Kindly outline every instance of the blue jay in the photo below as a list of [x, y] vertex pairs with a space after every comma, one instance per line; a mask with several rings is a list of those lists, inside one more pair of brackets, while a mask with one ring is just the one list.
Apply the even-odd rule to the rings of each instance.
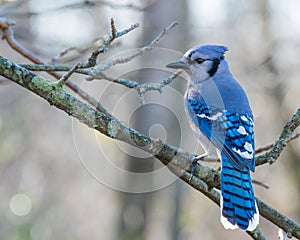
[[185, 101], [186, 111], [193, 130], [207, 154], [197, 156], [195, 160], [216, 159], [218, 156], [221, 160], [221, 221], [225, 229], [234, 229], [238, 227], [242, 229], [251, 231], [255, 229], [259, 222], [259, 213], [255, 199], [249, 170], [254, 172], [255, 168], [255, 153], [254, 134], [253, 115], [246, 95], [243, 89], [231, 74], [229, 67], [224, 57], [227, 48], [223, 46], [213, 45], [205, 45], [201, 46], [197, 46], [187, 51], [181, 59], [168, 64], [167, 68], [184, 69], [190, 77], [190, 79], [185, 96]]

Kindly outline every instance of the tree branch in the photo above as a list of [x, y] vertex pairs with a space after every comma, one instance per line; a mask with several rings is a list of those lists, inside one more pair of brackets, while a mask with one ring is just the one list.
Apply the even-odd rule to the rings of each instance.
[[[6, 18], [0, 18], [0, 28], [3, 32], [3, 37], [12, 48], [25, 57], [30, 60], [34, 63], [39, 64], [46, 65], [46, 63], [29, 50], [23, 46], [14, 38], [14, 34], [11, 28], [14, 23], [9, 22]], [[103, 106], [86, 92], [77, 86], [77, 85], [70, 81], [66, 82], [66, 84], [70, 89], [76, 93], [83, 99], [93, 106], [97, 110], [111, 117], [113, 117]], [[116, 33], [117, 37], [121, 37], [134, 29], [139, 25], [135, 24], [130, 27], [120, 32]], [[63, 76], [59, 73], [55, 72], [48, 73], [57, 79], [59, 79]], [[97, 57], [100, 54], [94, 52], [90, 58], [93, 56]], [[111, 39], [107, 41], [103, 45], [110, 43], [115, 39]], [[114, 26], [113, 19], [111, 22], [111, 26]], [[67, 71], [71, 70], [69, 68]]]
[[71, 68], [69, 71], [58, 80], [58, 83], [61, 83], [63, 85], [66, 83], [73, 73], [77, 71], [82, 65], [82, 63], [78, 63], [76, 64], [72, 67]]
[[[169, 164], [168, 167], [170, 170], [172, 172], [177, 176], [179, 177], [188, 184], [199, 191], [214, 202], [215, 204], [220, 205], [220, 196], [219, 192], [214, 189], [210, 187], [203, 181], [197, 177], [193, 176], [188, 172], [172, 164]], [[251, 236], [253, 239], [260, 240], [266, 240], [265, 236], [263, 234], [259, 229], [260, 228], [256, 228], [253, 232], [247, 231], [247, 234]]]
[[[89, 81], [96, 79], [102, 80], [103, 79], [116, 83], [120, 84], [128, 88], [133, 88], [137, 90], [140, 99], [140, 103], [144, 105], [144, 94], [149, 91], [158, 91], [161, 93], [162, 89], [180, 75], [182, 71], [178, 70], [165, 79], [161, 83], [147, 84], [143, 84], [133, 81], [125, 79], [113, 77], [103, 72], [116, 64], [123, 64], [128, 62], [137, 57], [155, 48], [164, 36], [166, 36], [171, 29], [172, 29], [179, 24], [177, 22], [173, 22], [159, 33], [150, 43], [139, 49], [132, 54], [125, 57], [117, 58], [104, 64], [95, 67], [97, 56], [101, 53], [108, 50], [108, 47], [115, 38], [119, 37], [120, 33], [118, 33], [114, 23], [113, 19], [111, 19], [111, 35], [109, 39], [99, 49], [95, 50], [89, 58], [87, 64], [82, 64], [78, 63], [80, 67], [59, 65], [38, 65], [24, 64], [20, 65], [30, 70], [37, 71], [67, 71], [72, 74], [74, 72], [84, 74], [89, 76], [85, 79]], [[66, 77], [69, 77], [67, 73]]]
[[[159, 33], [149, 44], [142, 47], [137, 50], [133, 53], [127, 56], [114, 59], [104, 64], [97, 66], [94, 66], [95, 62], [98, 54], [108, 50], [108, 47], [116, 37], [121, 37], [125, 30], [118, 33], [115, 27], [113, 20], [112, 19], [111, 26], [111, 36], [106, 40], [102, 46], [93, 52], [88, 61], [83, 67], [86, 68], [90, 67], [94, 67], [88, 70], [84, 69], [79, 69], [75, 72], [90, 75], [91, 79], [88, 80], [93, 80], [93, 78], [98, 79], [105, 79], [109, 80], [113, 77], [107, 77], [103, 72], [113, 66], [126, 63], [143, 54], [154, 49], [156, 47], [163, 37], [167, 35], [171, 29], [172, 29], [179, 24], [177, 22], [173, 22]], [[48, 65], [44, 64], [42, 65], [24, 64], [20, 64], [29, 70], [34, 71], [69, 71], [72, 67], [68, 65]], [[70, 48], [68, 48], [59, 55], [64, 54]], [[129, 31], [129, 29], [126, 30]]]
[[[155, 140], [141, 134], [135, 130], [127, 127], [125, 124], [105, 114], [94, 109], [66, 92], [61, 85], [56, 82], [52, 82], [37, 75], [3, 57], [0, 57], [0, 75], [15, 82], [40, 96], [56, 107], [64, 111], [68, 114], [76, 118], [83, 123], [92, 128], [113, 139], [120, 140], [146, 151], [158, 159], [179, 177], [193, 187], [197, 189], [214, 201], [219, 205], [219, 197], [218, 192], [212, 188], [215, 187], [220, 188], [220, 176], [219, 172], [199, 164], [194, 177], [189, 182], [190, 176], [190, 164], [191, 155], [188, 154], [166, 144], [163, 144], [161, 140]], [[293, 236], [300, 238], [300, 225], [296, 223], [258, 199], [257, 203], [262, 216], [269, 220]], [[256, 230], [250, 233], [253, 239], [265, 239], [258, 229]], [[293, 118], [288, 128], [291, 130], [295, 127]]]
[[[255, 154], [257, 155], [267, 151], [273, 148], [275, 144], [269, 144], [269, 145], [256, 149]], [[300, 133], [296, 133], [296, 134], [289, 138], [287, 142], [288, 143], [300, 137]]]
[[268, 163], [272, 164], [273, 163], [277, 160], [289, 141], [292, 135], [295, 130], [300, 124], [300, 107], [293, 115], [290, 121], [287, 122], [282, 131], [278, 139], [275, 143], [271, 150], [261, 155], [256, 158], [256, 165], [258, 166], [263, 164]]
[[84, 69], [73, 66], [74, 67], [62, 65], [47, 65], [25, 64], [19, 64], [28, 70], [37, 71], [49, 71], [47, 72], [56, 71], [67, 71], [72, 73], [76, 73], [83, 74], [90, 76], [94, 79], [95, 78], [107, 80], [124, 86], [128, 88], [133, 88], [137, 90], [140, 99], [140, 103], [144, 105], [144, 94], [149, 91], [157, 91], [161, 93], [163, 88], [170, 83], [179, 76], [182, 72], [181, 70], [177, 70], [177, 71], [161, 81], [160, 83], [152, 83], [144, 84], [134, 81], [126, 79], [118, 78], [113, 77], [102, 72], [98, 73], [95, 76], [93, 68], [84, 68]]
[[118, 64], [122, 64], [126, 63], [139, 56], [146, 52], [150, 51], [156, 47], [163, 37], [167, 35], [169, 31], [178, 25], [178, 23], [176, 22], [172, 22], [169, 26], [165, 28], [147, 45], [139, 49], [132, 54], [128, 55], [129, 56], [119, 58], [112, 60], [105, 64], [103, 64], [97, 67], [98, 68], [97, 71], [101, 71], [101, 72], [106, 70], [113, 66]]
[[286, 232], [288, 237], [290, 238], [293, 236], [299, 239], [300, 239], [300, 224], [297, 223], [288, 218], [279, 212], [275, 209], [269, 206], [258, 198], [256, 198], [260, 214], [270, 221], [274, 224], [278, 226]]
[[93, 51], [91, 55], [88, 59], [88, 62], [82, 66], [85, 68], [87, 68], [95, 66], [97, 63], [97, 59], [99, 55], [100, 54], [106, 52], [111, 43], [116, 39], [130, 32], [140, 26], [138, 25], [140, 24], [136, 23], [132, 25], [128, 28], [120, 32], [116, 30], [115, 24], [113, 19], [111, 19], [111, 33], [109, 37], [104, 43], [102, 46]]
[[[34, 63], [39, 64], [46, 65], [46, 63], [29, 50], [27, 49], [23, 46], [14, 38], [14, 34], [11, 28], [11, 23], [5, 18], [0, 18], [0, 28], [3, 32], [3, 37], [7, 42], [14, 50], [22, 55]], [[80, 88], [75, 84], [70, 81], [65, 84], [69, 87], [69, 88], [94, 107], [99, 111], [111, 116], [111, 114], [97, 101], [93, 98], [86, 92]], [[62, 76], [60, 73], [56, 72], [50, 72], [49, 74], [56, 78], [56, 79], [60, 79]], [[71, 69], [67, 70], [68, 71]]]

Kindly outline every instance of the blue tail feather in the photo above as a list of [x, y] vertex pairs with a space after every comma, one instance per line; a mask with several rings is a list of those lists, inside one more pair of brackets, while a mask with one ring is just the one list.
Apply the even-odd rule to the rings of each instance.
[[241, 170], [236, 169], [224, 155], [222, 155], [221, 189], [222, 199], [221, 213], [223, 218], [221, 220], [225, 228], [229, 228], [233, 229], [238, 227], [244, 230], [253, 230], [258, 224], [258, 210], [256, 204], [250, 176], [250, 173], [248, 168]]

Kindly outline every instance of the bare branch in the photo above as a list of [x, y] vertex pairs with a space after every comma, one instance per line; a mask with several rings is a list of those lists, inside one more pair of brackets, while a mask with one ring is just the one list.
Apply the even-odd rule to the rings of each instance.
[[[91, 68], [83, 68], [85, 69], [80, 68], [72, 69], [77, 73], [84, 74], [90, 76], [85, 78], [88, 82], [94, 79], [102, 79], [110, 81], [115, 83], [120, 84], [128, 88], [135, 88], [137, 91], [140, 99], [140, 103], [144, 105], [144, 94], [149, 91], [157, 91], [161, 93], [163, 88], [170, 83], [179, 76], [183, 72], [180, 70], [178, 70], [159, 83], [153, 83], [143, 84], [133, 81], [127, 79], [117, 78], [111, 76], [106, 74], [102, 71], [98, 72], [98, 68], [93, 67]], [[48, 72], [57, 71], [70, 71], [72, 66], [64, 65], [46, 65], [24, 64], [20, 64], [20, 66], [32, 71], [50, 71]]]
[[[0, 18], [0, 28], [3, 32], [3, 39], [5, 39], [10, 46], [19, 53], [28, 59], [37, 64], [41, 64], [46, 65], [46, 62], [43, 61], [33, 53], [20, 44], [19, 42], [15, 40], [13, 31], [12, 30], [10, 26], [14, 24], [10, 22], [5, 18]], [[78, 87], [77, 85], [70, 81], [66, 82], [66, 84], [70, 89], [76, 93], [85, 100], [98, 110], [112, 117], [112, 116], [102, 105], [83, 90]], [[138, 27], [138, 24], [135, 24], [130, 27], [122, 31], [117, 33], [117, 37], [119, 37], [131, 31], [137, 27]], [[53, 76], [57, 79], [59, 79], [63, 76], [59, 73], [55, 72], [50, 72], [49, 74]], [[110, 41], [106, 41], [103, 46], [106, 44], [109, 45]], [[96, 59], [98, 55], [96, 53]]]
[[72, 47], [68, 47], [60, 51], [57, 55], [53, 57], [51, 62], [53, 63], [51, 64], [57, 64], [58, 60], [59, 59], [66, 55], [68, 53], [73, 50], [74, 50], [78, 49], [74, 46], [70, 46]]
[[[108, 36], [106, 35], [97, 38], [90, 42], [90, 43], [83, 46], [73, 46], [63, 49], [54, 56], [51, 61], [52, 64], [57, 64], [60, 62], [67, 62], [74, 61], [79, 58], [86, 53], [91, 50], [97, 48], [101, 47], [104, 43]], [[110, 45], [110, 49], [114, 47], [119, 46], [121, 42], [112, 42]]]
[[[175, 79], [181, 73], [177, 71], [172, 75], [171, 75], [161, 83], [155, 84], [140, 84], [136, 82], [124, 79], [115, 78], [102, 73], [95, 72], [95, 69], [92, 70], [88, 69], [80, 69], [75, 72], [89, 75], [95, 78], [104, 79], [121, 84], [127, 87], [132, 88], [136, 88], [139, 94], [140, 98], [140, 102], [143, 103], [143, 94], [148, 91], [153, 90], [161, 91], [164, 85], [163, 82], [169, 79]], [[291, 135], [296, 128], [296, 125], [292, 125], [292, 129], [288, 130], [289, 129], [286, 125], [276, 143], [265, 146], [256, 150], [256, 155], [269, 150], [275, 147], [280, 147], [281, 151], [283, 151], [287, 143], [288, 143], [300, 137], [300, 132], [292, 136]], [[70, 66], [54, 66], [50, 65], [46, 66], [40, 65], [33, 65], [23, 64], [24, 67], [30, 70], [39, 71], [68, 71], [70, 68]], [[267, 153], [256, 157], [256, 167], [261, 165], [269, 162], [268, 159], [270, 153]], [[286, 132], [288, 131], [290, 132], [287, 139], [283, 138], [282, 140], [282, 135], [287, 137]], [[294, 123], [295, 121], [299, 123], [297, 118], [294, 118]], [[284, 145], [281, 144], [287, 141]], [[286, 124], [288, 125], [291, 123], [289, 122]], [[98, 76], [101, 75], [101, 77]], [[218, 159], [215, 160], [218, 161]]]
[[[18, 64], [21, 66], [27, 69], [27, 70], [34, 71], [42, 71], [51, 72], [55, 71], [64, 72], [71, 71], [69, 70], [73, 67], [70, 65], [51, 65], [33, 64]], [[89, 69], [82, 69], [82, 68], [76, 70], [76, 73], [86, 74], [87, 75], [89, 74], [91, 70]]]
[[87, 77], [86, 80], [91, 81], [89, 80], [98, 79], [103, 79], [116, 83], [120, 84], [128, 88], [133, 88], [137, 90], [140, 99], [140, 103], [144, 105], [144, 94], [149, 91], [157, 91], [161, 93], [163, 88], [167, 85], [169, 84], [183, 72], [180, 70], [178, 70], [165, 79], [160, 83], [155, 83], [143, 84], [133, 81], [125, 79], [120, 78], [116, 78], [108, 75], [101, 71], [97, 71], [100, 69], [96, 68], [91, 68], [91, 71], [87, 74], [91, 77]]
[[115, 26], [115, 23], [112, 17], [111, 20], [111, 35], [114, 40], [117, 36], [117, 30]]
[[292, 117], [290, 121], [287, 122], [282, 131], [278, 139], [275, 143], [271, 150], [261, 155], [256, 158], [256, 166], [268, 163], [272, 164], [273, 163], [277, 160], [289, 141], [292, 135], [295, 130], [300, 124], [300, 107]]
[[[273, 148], [275, 144], [270, 144], [264, 147], [260, 147], [262, 148], [257, 149], [255, 153], [256, 155], [264, 152], [269, 150]], [[298, 133], [289, 138], [287, 142], [289, 143], [290, 142], [298, 138], [299, 138], [300, 134], [300, 133]]]
[[152, 84], [151, 83], [147, 84], [140, 84], [136, 87], [136, 91], [137, 89], [140, 100], [141, 105], [145, 104], [144, 95], [146, 92], [151, 91], [157, 91], [160, 93], [162, 93], [162, 89], [167, 85], [169, 84], [181, 74], [182, 72], [181, 70], [177, 70], [177, 71], [165, 79], [160, 83], [156, 83]]
[[273, 223], [285, 231], [290, 238], [293, 236], [299, 239], [300, 239], [300, 225], [282, 214], [275, 209], [269, 206], [258, 198], [256, 198], [256, 199], [260, 214]]
[[103, 53], [107, 51], [110, 45], [115, 39], [120, 37], [132, 31], [138, 27], [140, 26], [138, 25], [140, 24], [136, 23], [132, 25], [128, 28], [120, 32], [116, 30], [115, 25], [113, 19], [111, 19], [111, 32], [110, 37], [106, 40], [102, 46], [93, 51], [91, 55], [88, 59], [88, 62], [82, 66], [86, 68], [95, 66], [97, 62], [97, 57], [98, 59], [99, 54]]
[[[170, 168], [174, 165], [173, 172], [178, 171], [176, 175], [192, 186], [201, 190], [205, 195], [210, 197], [214, 202], [219, 203], [219, 196], [217, 192], [213, 187], [220, 188], [220, 176], [219, 172], [199, 164], [199, 168], [195, 172], [194, 176], [190, 182], [190, 155], [179, 150], [143, 135], [135, 130], [128, 127], [118, 120], [110, 117], [94, 109], [68, 93], [56, 83], [38, 76], [3, 57], [0, 57], [0, 75], [15, 82], [40, 96], [46, 100], [51, 104], [64, 111], [69, 115], [73, 116], [86, 125], [111, 138], [125, 142], [148, 152]], [[300, 225], [285, 216], [258, 199], [256, 199], [261, 215], [272, 222], [279, 227], [286, 231], [288, 235], [294, 236], [300, 239]], [[264, 239], [262, 234], [258, 237], [260, 232], [256, 229], [255, 231], [247, 234], [252, 234], [254, 239]], [[293, 121], [291, 121], [290, 128], [293, 126]]]
[[[172, 172], [177, 176], [178, 176], [184, 181], [191, 186], [199, 191], [210, 199], [219, 206], [220, 204], [220, 196], [219, 192], [207, 185], [204, 181], [197, 177], [193, 176], [188, 172], [172, 164], [168, 164], [167, 166], [171, 172]], [[248, 231], [247, 230], [247, 234], [251, 236], [253, 239], [262, 240], [266, 240], [266, 239], [262, 232], [257, 228], [252, 232]]]
[[[113, 78], [102, 73], [95, 73], [93, 69], [91, 74], [89, 69], [79, 69], [76, 73], [88, 74], [95, 78], [97, 77], [121, 84], [127, 87], [132, 88], [136, 88], [140, 95], [140, 102], [143, 103], [143, 98], [142, 94], [150, 90], [155, 90], [160, 91], [160, 87], [162, 83], [156, 84], [146, 84], [144, 85], [139, 83], [124, 79]], [[279, 148], [283, 151], [287, 143], [288, 143], [300, 137], [300, 132], [292, 136], [293, 131], [297, 128], [297, 124], [292, 125], [291, 129], [287, 126], [291, 123], [289, 121], [284, 128], [279, 138], [276, 143], [265, 146], [256, 150], [256, 155], [274, 148]], [[56, 66], [48, 65], [50, 66], [37, 65], [33, 65], [23, 64], [24, 67], [30, 70], [39, 71], [67, 71], [71, 68], [68, 66]], [[268, 157], [273, 155], [269, 155], [272, 150], [264, 154], [256, 157], [256, 166], [259, 166], [269, 162]], [[163, 80], [174, 79], [181, 73], [179, 72], [175, 72], [174, 75], [170, 75], [167, 79]], [[299, 124], [299, 119], [293, 117], [291, 121], [295, 122]], [[275, 156], [279, 157], [280, 153], [279, 151], [279, 156], [277, 153]], [[97, 75], [101, 74], [101, 77], [97, 76]], [[297, 113], [293, 114], [297, 116]], [[214, 160], [218, 162], [218, 159]], [[283, 136], [287, 136], [283, 138]], [[289, 132], [289, 134], [286, 133]]]
[[99, 66], [96, 68], [99, 68], [99, 71], [104, 71], [113, 66], [117, 64], [122, 64], [126, 63], [139, 56], [146, 52], [150, 51], [154, 48], [156, 47], [163, 37], [167, 35], [169, 31], [179, 24], [176, 22], [172, 22], [169, 26], [165, 28], [147, 45], [139, 49], [132, 54], [128, 55], [128, 56], [115, 59]]
[[70, 71], [78, 73], [83, 74], [90, 75], [85, 79], [88, 81], [95, 79], [102, 79], [110, 81], [115, 83], [120, 84], [128, 88], [135, 88], [137, 91], [140, 99], [140, 103], [144, 105], [144, 94], [149, 91], [157, 91], [161, 93], [163, 88], [170, 83], [179, 76], [183, 72], [180, 70], [178, 70], [159, 83], [140, 84], [140, 83], [126, 79], [118, 78], [113, 77], [102, 72], [97, 72], [95, 68], [85, 69], [79, 69], [77, 68], [73, 69], [69, 66], [57, 65], [39, 65], [25, 64], [21, 64], [21, 66], [29, 70], [36, 71]]
[[77, 71], [81, 66], [82, 68], [82, 63], [78, 63], [76, 64], [64, 75], [58, 80], [58, 84], [64, 85], [68, 80], [73, 73]]
[[[113, 77], [102, 72], [103, 71], [97, 72], [98, 68], [84, 68], [76, 69], [75, 72], [81, 74], [89, 75], [91, 78], [87, 77], [86, 80], [91, 81], [89, 80], [97, 79], [101, 80], [102, 79], [117, 83], [129, 88], [138, 88], [137, 90], [143, 94], [147, 92], [147, 91], [154, 90], [161, 92], [162, 88], [170, 83], [182, 73], [182, 71], [178, 70], [159, 83], [147, 84], [141, 84], [137, 82], [125, 79], [117, 78]], [[49, 72], [58, 71], [66, 72], [71, 70], [72, 66], [66, 65], [50, 65], [30, 64], [20, 64], [20, 65], [28, 70], [33, 71], [45, 71]]]
[[252, 182], [253, 184], [266, 188], [264, 189], [269, 189], [269, 186], [260, 181], [254, 180], [253, 178]]
[[[113, 77], [106, 74], [103, 71], [117, 64], [129, 62], [136, 57], [141, 55], [146, 52], [151, 50], [156, 47], [162, 38], [172, 29], [179, 23], [173, 21], [169, 26], [165, 28], [147, 45], [141, 48], [134, 53], [126, 57], [122, 58], [118, 58], [100, 66], [96, 66], [85, 70], [83, 69], [73, 68], [72, 67], [72, 72], [70, 66], [46, 66], [48, 67], [39, 66], [21, 65], [27, 68], [34, 71], [43, 69], [47, 71], [71, 71], [69, 73], [77, 72], [89, 75], [86, 80], [90, 81], [94, 79], [105, 79], [112, 82], [116, 83], [121, 84], [129, 88], [134, 88], [137, 90], [140, 100], [141, 104], [144, 104], [144, 94], [149, 91], [154, 90], [161, 92], [163, 87], [170, 83], [181, 74], [181, 70], [179, 70], [160, 83], [156, 84], [141, 84], [130, 80], [118, 78]], [[111, 35], [100, 48], [96, 49], [89, 58], [87, 63], [82, 65], [83, 68], [87, 68], [96, 64], [96, 60], [99, 54], [107, 51], [109, 46], [115, 38], [119, 37], [128, 32], [136, 28], [138, 25], [133, 25], [129, 28], [122, 31], [123, 32], [118, 32], [115, 26], [114, 20], [111, 18]], [[68, 77], [70, 76], [64, 75]]]

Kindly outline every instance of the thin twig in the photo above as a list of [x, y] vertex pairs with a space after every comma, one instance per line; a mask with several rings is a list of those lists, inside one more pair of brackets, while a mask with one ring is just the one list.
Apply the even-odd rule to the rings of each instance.
[[115, 39], [117, 36], [117, 30], [115, 26], [115, 23], [112, 17], [111, 19], [111, 33], [112, 39]]
[[287, 122], [282, 131], [278, 139], [273, 146], [271, 150], [261, 155], [256, 158], [256, 166], [261, 165], [267, 163], [273, 164], [279, 157], [282, 152], [285, 148], [289, 141], [293, 133], [300, 124], [300, 107], [293, 115], [290, 121]]
[[[135, 88], [138, 92], [139, 97], [142, 104], [144, 104], [144, 94], [149, 91], [154, 90], [161, 92], [163, 87], [170, 83], [181, 74], [181, 70], [176, 71], [175, 73], [171, 75], [160, 83], [156, 84], [141, 84], [130, 80], [113, 77], [106, 74], [103, 71], [117, 64], [125, 63], [146, 52], [151, 50], [156, 47], [162, 38], [172, 29], [179, 23], [173, 21], [169, 26], [165, 28], [147, 45], [141, 48], [134, 53], [124, 58], [119, 58], [111, 61], [103, 65], [99, 66], [92, 67], [88, 69], [80, 69], [76, 68], [71, 71], [70, 66], [35, 66], [24, 64], [22, 66], [27, 68], [27, 69], [36, 71], [40, 70], [53, 71], [70, 71], [71, 75], [74, 72], [81, 73], [90, 75], [85, 80], [101, 79], [105, 79], [112, 82], [116, 83], [121, 84], [129, 88]], [[87, 68], [96, 64], [96, 60], [99, 54], [107, 51], [109, 46], [113, 40], [134, 29], [138, 26], [137, 24], [133, 25], [129, 28], [119, 32], [117, 30], [113, 19], [111, 19], [111, 35], [100, 48], [96, 49], [89, 58], [87, 63], [80, 65], [84, 68]], [[69, 77], [68, 75], [65, 76]]]
[[98, 68], [91, 68], [91, 72], [87, 74], [91, 77], [87, 77], [86, 80], [100, 79], [104, 79], [112, 82], [120, 84], [128, 88], [133, 88], [137, 90], [140, 100], [140, 102], [143, 106], [144, 102], [144, 94], [149, 91], [157, 91], [161, 93], [163, 88], [167, 85], [169, 84], [183, 72], [179, 70], [169, 76], [160, 83], [153, 83], [143, 84], [133, 81], [127, 79], [117, 78], [111, 76], [106, 74], [102, 71], [98, 72]]
[[77, 50], [78, 49], [74, 46], [70, 46], [72, 47], [68, 47], [60, 51], [57, 55], [53, 57], [51, 61], [53, 63], [51, 64], [56, 64], [58, 63], [58, 59], [62, 58], [64, 56], [69, 53], [69, 52], [73, 50]]
[[113, 66], [117, 64], [122, 64], [126, 63], [139, 56], [146, 52], [150, 51], [154, 48], [156, 47], [163, 37], [167, 35], [169, 31], [179, 24], [176, 22], [172, 22], [169, 26], [165, 28], [147, 45], [139, 49], [133, 53], [125, 57], [121, 57], [110, 61], [107, 63], [97, 66], [98, 69], [99, 67], [99, 71], [104, 71]]
[[[29, 50], [27, 49], [22, 45], [14, 38], [14, 34], [10, 26], [12, 25], [9, 22], [6, 18], [0, 18], [0, 28], [3, 32], [3, 39], [5, 39], [10, 46], [17, 52], [24, 56], [24, 57], [37, 64], [41, 64], [46, 65], [46, 63]], [[77, 85], [70, 81], [69, 80], [66, 84], [71, 90], [78, 94], [81, 98], [85, 100], [99, 111], [104, 113], [112, 117], [112, 115], [97, 101], [86, 92], [77, 86]], [[56, 72], [50, 72], [48, 73], [57, 79], [59, 79], [63, 76], [60, 73]]]
[[[5, 39], [10, 46], [16, 51], [28, 59], [37, 64], [41, 64], [46, 65], [46, 63], [29, 50], [27, 49], [22, 45], [14, 38], [14, 34], [10, 26], [14, 24], [10, 22], [5, 18], [0, 18], [0, 28], [3, 32], [3, 39]], [[87, 93], [72, 82], [70, 81], [69, 80], [66, 84], [71, 90], [78, 94], [78, 95], [89, 103], [99, 111], [104, 113], [112, 117], [112, 115], [97, 101]], [[138, 27], [138, 24], [135, 24], [130, 27], [122, 31], [117, 33], [117, 37], [120, 37]], [[49, 72], [49, 74], [53, 76], [57, 79], [59, 79], [63, 76], [59, 73], [57, 72]], [[110, 41], [106, 41], [107, 46], [109, 45]]]
[[[255, 154], [259, 154], [269, 150], [273, 148], [274, 146], [274, 144], [269, 144], [269, 145], [262, 147], [256, 150]], [[300, 133], [298, 133], [289, 138], [287, 142], [289, 143], [290, 142], [298, 138], [299, 136], [300, 138]]]
[[158, 83], [150, 84], [152, 83], [144, 84], [139, 84], [136, 88], [136, 89], [138, 92], [140, 102], [143, 106], [145, 103], [144, 94], [149, 91], [157, 91], [160, 93], [162, 93], [162, 89], [167, 85], [169, 84], [181, 74], [182, 72], [181, 70], [177, 70], [176, 72], [172, 74], [161, 82], [162, 83]]
[[64, 85], [68, 80], [73, 73], [77, 71], [81, 66], [82, 68], [82, 63], [76, 63], [68, 72], [59, 79], [57, 83], [60, 85]]
[[[140, 102], [143, 103], [143, 98], [142, 94], [150, 90], [156, 90], [160, 91], [162, 83], [158, 84], [140, 84], [136, 82], [124, 79], [116, 78], [110, 76], [103, 73], [102, 71], [98, 72], [99, 68], [94, 68], [90, 70], [88, 69], [81, 69], [77, 70], [78, 73], [87, 74], [94, 78], [104, 79], [121, 84], [127, 87], [132, 88], [136, 88], [139, 94], [140, 98]], [[290, 136], [299, 124], [300, 120], [296, 117], [293, 117], [295, 124], [291, 125], [291, 129], [289, 128], [290, 120], [286, 125], [283, 130], [278, 140], [273, 144], [268, 145], [264, 147], [258, 148], [256, 151], [256, 155], [274, 148], [280, 148], [282, 152], [286, 144], [300, 137], [300, 132], [292, 136]], [[47, 65], [49, 66], [41, 65], [33, 65], [23, 64], [24, 67], [30, 70], [39, 71], [68, 71], [70, 68], [70, 66], [63, 66], [59, 65], [57, 66]], [[271, 162], [268, 157], [273, 155], [268, 155], [271, 153], [267, 153], [256, 157], [256, 167], [266, 163]], [[176, 78], [181, 72], [175, 72], [173, 76], [169, 76], [165, 81]], [[286, 139], [287, 135], [291, 137]]]
[[138, 25], [140, 24], [136, 23], [132, 25], [128, 28], [122, 31], [117, 31], [115, 27], [114, 21], [115, 20], [111, 19], [111, 33], [109, 37], [104, 43], [102, 46], [93, 51], [91, 55], [88, 59], [88, 62], [82, 66], [85, 68], [94, 67], [97, 63], [97, 59], [99, 55], [99, 54], [103, 53], [107, 51], [111, 43], [116, 39], [130, 32], [140, 26]]
[[[115, 83], [120, 84], [128, 88], [134, 88], [137, 90], [141, 103], [144, 104], [144, 99], [143, 95], [149, 91], [157, 91], [161, 93], [163, 88], [170, 83], [179, 76], [183, 72], [180, 70], [178, 70], [159, 83], [153, 83], [143, 84], [133, 81], [127, 79], [117, 78], [108, 75], [102, 71], [98, 72], [98, 68], [87, 68], [73, 69], [76, 73], [88, 75], [85, 79], [88, 81], [95, 79], [102, 79], [110, 81]], [[27, 64], [20, 64], [20, 66], [32, 71], [46, 71], [50, 72], [55, 71], [70, 71], [72, 67], [68, 65], [47, 65]]]
[[[54, 64], [58, 64], [59, 60], [61, 62], [67, 62], [74, 61], [79, 58], [86, 53], [92, 49], [98, 48], [102, 46], [107, 38], [107, 36], [102, 36], [95, 39], [88, 44], [78, 47], [80, 46], [73, 46], [63, 49], [57, 54], [52, 58], [51, 63]], [[111, 48], [119, 46], [121, 42], [114, 42], [110, 44], [110, 50]]]
[[270, 221], [274, 224], [281, 228], [286, 232], [288, 237], [290, 238], [293, 236], [299, 239], [300, 239], [300, 224], [299, 224], [285, 216], [279, 212], [275, 209], [265, 203], [261, 200], [257, 198], [256, 199], [260, 214]]
[[137, 82], [125, 79], [119, 78], [114, 77], [104, 73], [105, 72], [100, 71], [99, 73], [97, 68], [90, 68], [90, 70], [88, 74], [90, 76], [85, 78], [87, 79], [85, 80], [90, 81], [94, 79], [100, 79], [98, 80], [104, 79], [109, 81], [112, 82], [120, 84], [128, 88], [136, 88], [139, 84]]
[[269, 189], [269, 186], [260, 181], [254, 180], [253, 178], [252, 182], [253, 184], [266, 188], [264, 189]]

